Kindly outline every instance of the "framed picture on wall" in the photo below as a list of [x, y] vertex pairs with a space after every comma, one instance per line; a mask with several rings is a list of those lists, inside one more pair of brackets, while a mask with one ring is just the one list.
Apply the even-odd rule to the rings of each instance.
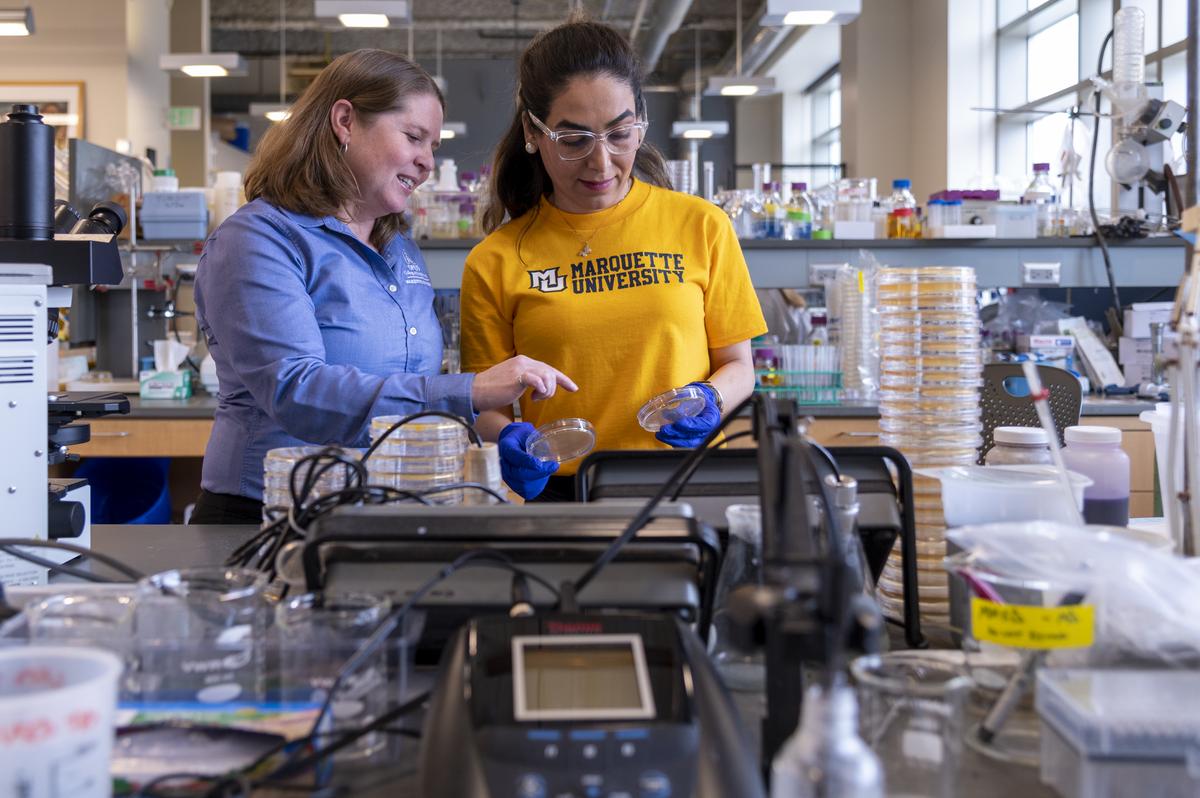
[[56, 147], [66, 148], [68, 138], [85, 138], [85, 85], [83, 81], [73, 82], [8, 82], [0, 81], [0, 117], [5, 118], [13, 103], [32, 103], [37, 105], [45, 123], [56, 127]]

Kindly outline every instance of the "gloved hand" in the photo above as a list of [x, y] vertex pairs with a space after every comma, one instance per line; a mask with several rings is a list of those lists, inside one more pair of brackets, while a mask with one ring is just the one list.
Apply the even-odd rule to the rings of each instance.
[[656, 433], [656, 439], [675, 448], [694, 448], [700, 445], [708, 435], [719, 423], [721, 419], [714, 394], [709, 386], [691, 382], [689, 385], [699, 387], [705, 396], [705, 405], [702, 411], [696, 416], [682, 418], [659, 429]]
[[527, 501], [537, 497], [545, 489], [549, 477], [558, 470], [559, 464], [541, 460], [527, 453], [526, 448], [527, 440], [536, 431], [532, 424], [522, 422], [508, 424], [500, 433], [498, 441], [502, 477], [507, 485]]

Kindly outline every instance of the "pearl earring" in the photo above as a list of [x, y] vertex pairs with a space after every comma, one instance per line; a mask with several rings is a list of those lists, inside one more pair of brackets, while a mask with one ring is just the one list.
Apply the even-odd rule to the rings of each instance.
[[526, 141], [524, 148], [527, 153], [533, 155], [537, 150], [536, 145], [531, 141]]

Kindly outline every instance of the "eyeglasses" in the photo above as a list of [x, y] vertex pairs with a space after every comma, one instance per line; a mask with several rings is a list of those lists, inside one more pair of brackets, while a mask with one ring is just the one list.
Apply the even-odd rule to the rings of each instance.
[[570, 130], [566, 131], [552, 131], [534, 114], [527, 111], [529, 118], [546, 136], [554, 145], [555, 152], [561, 160], [570, 161], [586, 158], [593, 152], [597, 141], [602, 142], [609, 153], [613, 155], [626, 155], [634, 152], [639, 148], [648, 125], [648, 120], [619, 126], [601, 134], [585, 131]]

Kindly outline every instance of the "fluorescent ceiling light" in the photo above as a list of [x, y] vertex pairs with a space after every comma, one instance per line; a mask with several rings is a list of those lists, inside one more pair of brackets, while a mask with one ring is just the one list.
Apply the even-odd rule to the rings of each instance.
[[408, 0], [316, 0], [314, 4], [314, 15], [318, 17], [337, 17], [344, 27], [385, 28], [391, 23], [402, 21], [406, 22], [411, 20], [411, 8]]
[[788, 26], [814, 26], [827, 24], [833, 20], [836, 14], [831, 10], [813, 10], [811, 11], [795, 11], [789, 12], [784, 16], [783, 25]]
[[467, 127], [466, 123], [460, 122], [444, 122], [440, 131], [440, 137], [443, 141], [460, 137], [465, 137], [467, 134]]
[[386, 28], [389, 24], [389, 19], [386, 15], [380, 14], [370, 14], [349, 13], [337, 15], [339, 20], [343, 26], [354, 28]]
[[160, 68], [169, 71], [179, 71], [191, 77], [222, 77], [232, 75], [247, 75], [246, 63], [238, 52], [221, 52], [219, 53], [173, 53], [160, 55]]
[[250, 116], [264, 116], [269, 120], [273, 122], [280, 122], [286, 120], [291, 114], [290, 106], [286, 104], [276, 103], [251, 103], [249, 109]]
[[0, 36], [28, 36], [35, 32], [32, 11], [31, 7], [27, 6], [23, 8], [7, 9], [0, 9]]
[[725, 121], [679, 121], [672, 124], [672, 138], [699, 139], [707, 139], [726, 136], [729, 130], [729, 123]]
[[843, 24], [853, 21], [861, 12], [862, 0], [767, 0], [766, 7], [759, 23], [764, 26], [812, 26], [832, 23]]
[[776, 89], [774, 78], [741, 75], [741, 76], [710, 77], [704, 93], [707, 95], [744, 96], [773, 93]]

